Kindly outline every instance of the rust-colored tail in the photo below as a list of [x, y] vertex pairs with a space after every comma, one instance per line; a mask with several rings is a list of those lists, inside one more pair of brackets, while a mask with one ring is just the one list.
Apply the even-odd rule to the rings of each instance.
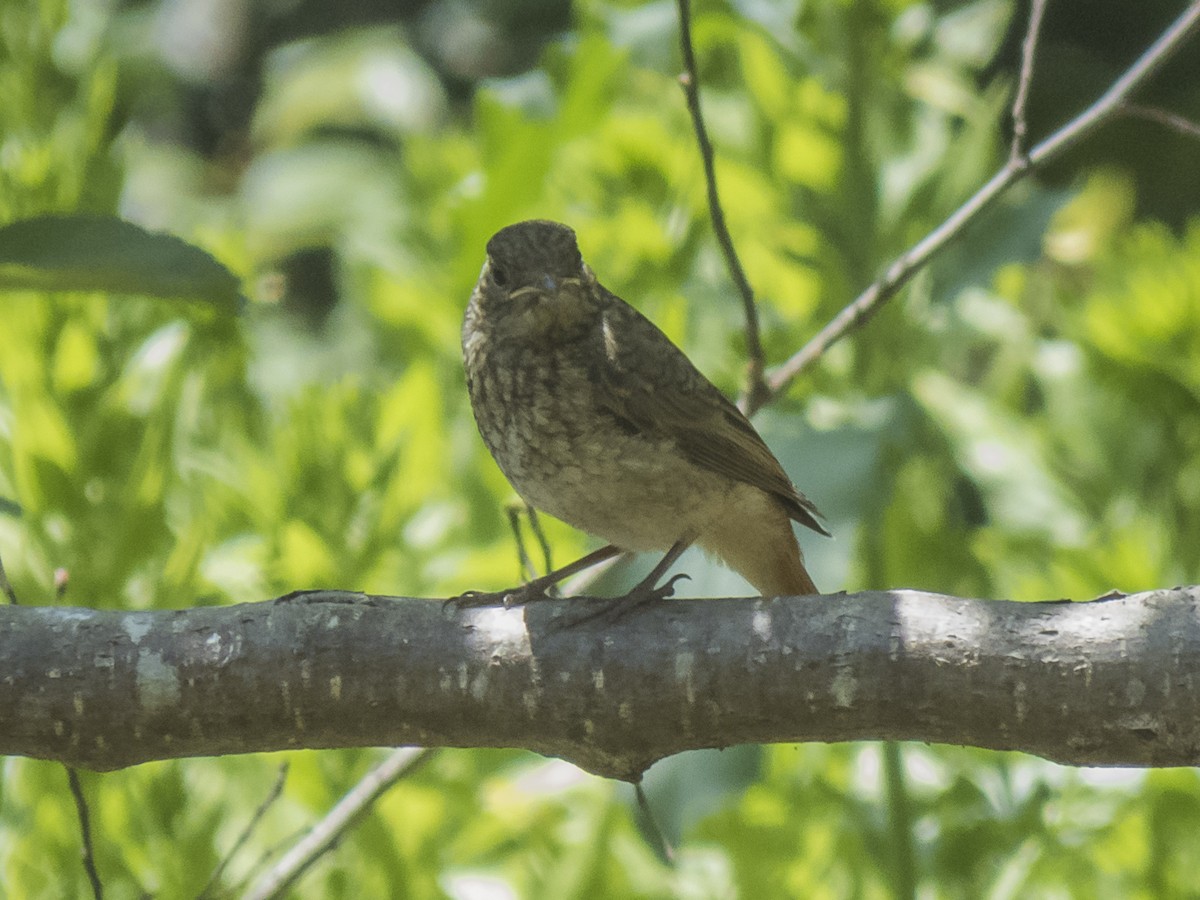
[[820, 592], [806, 570], [797, 541], [788, 523], [769, 544], [760, 546], [750, 559], [743, 559], [744, 567], [734, 566], [764, 597], [820, 594]]
[[812, 595], [821, 593], [812, 580], [804, 565], [801, 553], [793, 535], [788, 534], [795, 546], [794, 557], [781, 560], [774, 567], [766, 580], [751, 581], [763, 596], [802, 595]]
[[804, 566], [802, 554], [787, 514], [780, 504], [760, 491], [755, 501], [740, 508], [734, 503], [723, 517], [708, 532], [701, 535], [698, 541], [703, 548], [717, 556], [751, 583], [763, 596], [810, 595], [820, 593]]

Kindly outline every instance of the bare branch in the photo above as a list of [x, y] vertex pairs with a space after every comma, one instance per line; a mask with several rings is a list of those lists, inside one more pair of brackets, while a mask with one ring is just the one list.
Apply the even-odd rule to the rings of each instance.
[[1200, 124], [1176, 113], [1159, 108], [1128, 103], [1122, 103], [1120, 110], [1123, 114], [1140, 118], [1158, 123], [1168, 127], [1188, 137], [1200, 139]]
[[746, 408], [753, 410], [759, 407], [767, 393], [764, 381], [765, 355], [762, 345], [756, 304], [754, 294], [736, 251], [724, 217], [716, 179], [714, 152], [703, 117], [700, 101], [700, 83], [692, 42], [690, 0], [677, 0], [680, 24], [680, 44], [684, 71], [679, 80], [684, 92], [701, 156], [705, 175], [708, 205], [715, 236], [724, 256], [728, 271], [741, 296], [744, 309], [748, 365], [746, 395], [743, 402]]
[[371, 806], [392, 786], [429, 758], [435, 751], [410, 748], [401, 748], [392, 752], [384, 761], [361, 780], [251, 888], [245, 896], [248, 900], [265, 900], [281, 896], [314, 862], [331, 849]]
[[65, 766], [69, 787], [74, 799], [81, 832], [81, 851], [82, 863], [92, 889], [94, 900], [103, 900], [103, 886], [96, 867], [90, 823], [89, 808], [76, 769], [69, 765]]
[[1013, 134], [1010, 152], [1010, 162], [1020, 163], [1024, 156], [1027, 133], [1026, 108], [1029, 91], [1032, 81], [1036, 49], [1047, 0], [1032, 0], [1029, 25], [1022, 46], [1022, 58], [1017, 89], [1012, 112]]
[[0, 606], [0, 754], [32, 756], [105, 771], [156, 759], [302, 748], [385, 746], [520, 747], [569, 760], [597, 774], [633, 780], [654, 761], [682, 750], [744, 743], [873, 739], [918, 740], [1024, 751], [1077, 765], [1194, 765], [1200, 762], [1200, 681], [1186, 676], [1200, 667], [1200, 586], [1087, 603], [1020, 603], [963, 599], [910, 591], [866, 592], [850, 596], [663, 601], [613, 624], [562, 625], [585, 616], [589, 598], [547, 601], [520, 608], [445, 608], [439, 601], [322, 590], [264, 603], [170, 611], [127, 612], [63, 607]]
[[798, 374], [819, 358], [835, 342], [863, 324], [889, 300], [923, 267], [955, 239], [1005, 192], [1029, 173], [1051, 161], [1120, 112], [1125, 99], [1145, 82], [1183, 43], [1200, 20], [1200, 0], [1195, 0], [1132, 66], [1090, 107], [1038, 144], [1027, 156], [1011, 160], [947, 219], [889, 266], [882, 277], [866, 289], [803, 347], [767, 378], [771, 393], [781, 393]]

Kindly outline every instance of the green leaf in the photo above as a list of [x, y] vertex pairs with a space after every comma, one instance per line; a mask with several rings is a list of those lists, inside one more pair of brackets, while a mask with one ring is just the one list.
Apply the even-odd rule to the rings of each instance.
[[1079, 546], [1088, 534], [1088, 519], [1071, 493], [1063, 486], [1050, 462], [1052, 455], [1048, 438], [1033, 425], [983, 393], [931, 370], [913, 377], [913, 395], [949, 438], [960, 465], [982, 492], [993, 519], [1013, 534], [1038, 534], [1053, 540], [1057, 546]]
[[233, 312], [243, 301], [238, 278], [206, 252], [170, 234], [150, 232], [116, 217], [47, 215], [13, 222], [0, 228], [0, 290], [104, 291], [138, 294], [156, 297], [205, 301]]

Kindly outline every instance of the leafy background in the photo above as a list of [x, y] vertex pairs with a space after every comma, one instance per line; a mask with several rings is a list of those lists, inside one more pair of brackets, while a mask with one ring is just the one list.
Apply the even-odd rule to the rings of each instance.
[[[724, 390], [738, 391], [745, 361], [740, 309], [710, 234], [700, 164], [678, 84], [677, 23], [672, 2], [426, 2], [395, 7], [11, 0], [0, 7], [0, 208], [4, 223], [50, 214], [118, 215], [198, 244], [240, 276], [249, 302], [236, 314], [224, 295], [164, 301], [119, 280], [106, 292], [33, 290], [0, 261], [0, 551], [22, 601], [139, 609], [253, 601], [316, 585], [435, 597], [514, 583], [518, 560], [503, 508], [513, 495], [479, 442], [466, 403], [456, 335], [487, 237], [503, 224], [537, 215], [570, 221], [601, 279], [656, 320]], [[835, 347], [756, 421], [796, 481], [826, 512], [835, 541], [803, 538], [816, 581], [828, 589], [914, 587], [1000, 599], [1084, 598], [1200, 580], [1200, 142], [1129, 121], [1107, 129], [1036, 183], [1023, 184], [863, 330]], [[741, 747], [665, 760], [646, 779], [651, 802], [679, 853], [669, 864], [645, 837], [628, 789], [524, 752], [443, 751], [403, 781], [295, 889], [300, 897], [1192, 897], [1200, 880], [1200, 785], [1193, 771], [1073, 770], [1028, 757], [957, 748], [868, 744]], [[888, 0], [699, 2], [693, 27], [729, 225], [761, 301], [768, 360], [781, 362], [903, 249], [941, 220], [1004, 160], [1013, 44], [1024, 24], [1022, 4]], [[274, 781], [281, 759], [291, 763], [286, 788], [212, 894], [234, 895], [386, 752], [363, 750], [172, 761], [84, 779], [108, 897], [196, 897]], [[60, 765], [7, 758], [0, 781], [0, 896], [85, 896], [77, 820]], [[1041, 135], [1096, 95], [1182, 7], [1166, 1], [1141, 4], [1132, 22], [1065, 0], [1051, 6], [1030, 113]], [[1195, 52], [1161, 74], [1153, 98], [1195, 118], [1200, 109]], [[739, 579], [689, 555], [696, 595], [746, 592]], [[587, 538], [546, 520], [556, 561], [587, 549]], [[66, 232], [50, 247], [70, 259], [88, 240]], [[56, 569], [69, 578], [64, 600], [55, 600]]]

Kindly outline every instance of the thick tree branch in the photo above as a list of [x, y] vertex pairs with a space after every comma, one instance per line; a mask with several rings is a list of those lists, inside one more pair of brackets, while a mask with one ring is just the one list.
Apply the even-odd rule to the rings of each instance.
[[588, 599], [545, 602], [523, 609], [453, 609], [435, 601], [320, 591], [271, 602], [175, 611], [127, 612], [24, 606], [0, 608], [0, 752], [107, 770], [155, 759], [288, 749], [384, 745], [521, 747], [564, 758], [601, 775], [632, 779], [657, 759], [682, 750], [754, 742], [906, 739], [1028, 751], [1060, 762], [1085, 765], [1197, 765], [1200, 750], [1200, 586], [1086, 603], [1023, 603], [962, 599], [911, 591], [867, 592], [850, 596], [668, 601], [608, 626], [562, 626]]

